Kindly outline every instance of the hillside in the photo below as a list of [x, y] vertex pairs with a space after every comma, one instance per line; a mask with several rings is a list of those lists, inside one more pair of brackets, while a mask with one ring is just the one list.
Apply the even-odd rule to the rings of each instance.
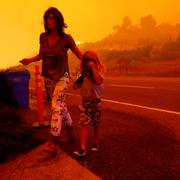
[[160, 61], [149, 63], [144, 63], [120, 66], [116, 66], [105, 73], [109, 76], [146, 76], [165, 77], [180, 77], [180, 59], [176, 60], [170, 61]]

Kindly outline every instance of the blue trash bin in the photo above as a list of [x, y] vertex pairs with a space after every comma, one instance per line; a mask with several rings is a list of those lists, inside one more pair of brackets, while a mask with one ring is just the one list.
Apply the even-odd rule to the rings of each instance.
[[30, 75], [29, 71], [25, 70], [23, 71], [12, 71], [6, 72], [4, 73], [5, 77], [9, 83], [12, 88], [12, 92], [15, 100], [17, 102], [18, 106], [24, 108], [28, 108], [29, 106], [29, 83]]

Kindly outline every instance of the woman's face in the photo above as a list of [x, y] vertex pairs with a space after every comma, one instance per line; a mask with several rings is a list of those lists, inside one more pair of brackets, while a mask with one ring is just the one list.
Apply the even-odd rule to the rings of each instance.
[[47, 23], [48, 29], [56, 29], [56, 22], [54, 18], [54, 15], [51, 13], [50, 13], [47, 18]]

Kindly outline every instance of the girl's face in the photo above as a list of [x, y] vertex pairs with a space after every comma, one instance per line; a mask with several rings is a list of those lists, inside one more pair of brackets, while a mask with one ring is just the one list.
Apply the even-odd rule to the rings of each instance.
[[47, 23], [48, 29], [56, 29], [56, 22], [54, 18], [54, 15], [51, 13], [50, 13], [47, 18]]

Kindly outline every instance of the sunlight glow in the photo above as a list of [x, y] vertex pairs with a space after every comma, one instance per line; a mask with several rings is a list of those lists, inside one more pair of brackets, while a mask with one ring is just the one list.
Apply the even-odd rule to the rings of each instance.
[[[122, 24], [122, 21], [125, 16], [129, 16], [133, 24], [139, 23], [140, 18], [151, 13], [158, 23], [165, 22], [177, 23], [180, 19], [179, 0], [174, 0], [170, 1], [166, 0], [156, 0], [146, 1], [140, 0], [134, 1], [130, 0], [124, 1], [114, 0], [110, 1], [106, 0], [86, 0], [86, 7], [83, 0], [70, 1], [63, 0], [59, 1], [55, 0], [29, 0], [25, 1], [21, 0], [8, 0], [1, 2], [0, 11], [1, 20], [0, 23], [0, 38], [2, 42], [0, 46], [1, 50], [1, 57], [0, 69], [19, 64], [20, 59], [36, 53], [39, 49], [39, 35], [43, 30], [43, 15], [45, 10], [50, 6], [55, 6], [63, 13], [65, 21], [69, 27], [65, 31], [71, 34], [78, 45], [82, 45], [85, 42], [92, 42], [99, 41], [104, 38], [105, 38], [113, 32], [113, 26]], [[77, 39], [82, 39], [85, 41], [77, 41]]]
[[85, 44], [84, 43], [84, 41], [76, 41], [76, 44], [79, 45]]

